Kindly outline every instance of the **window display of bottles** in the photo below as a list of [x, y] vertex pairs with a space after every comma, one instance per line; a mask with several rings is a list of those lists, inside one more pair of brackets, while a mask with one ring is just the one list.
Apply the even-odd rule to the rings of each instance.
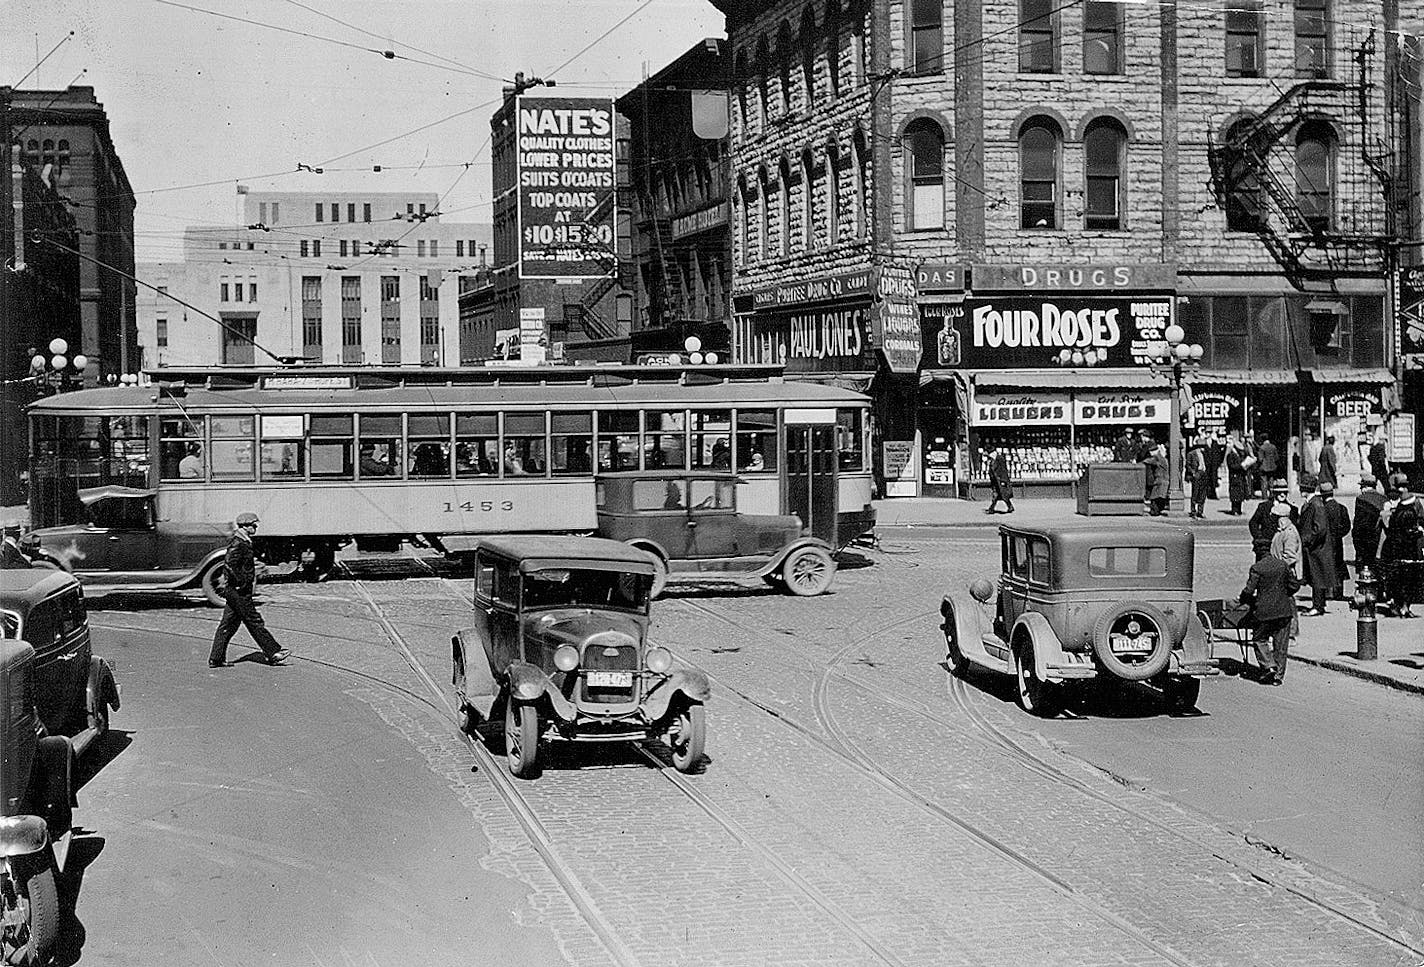
[[1003, 447], [1012, 479], [1028, 481], [1070, 480], [1076, 477], [1077, 472], [1068, 427], [1025, 427], [1009, 430], [980, 432], [975, 452], [974, 479], [987, 482], [990, 462], [989, 453], [994, 445]]

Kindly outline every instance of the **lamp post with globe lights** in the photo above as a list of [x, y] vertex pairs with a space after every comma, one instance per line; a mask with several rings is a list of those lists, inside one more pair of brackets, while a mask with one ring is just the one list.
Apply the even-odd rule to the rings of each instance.
[[1173, 391], [1170, 400], [1168, 453], [1169, 465], [1168, 504], [1173, 510], [1181, 508], [1184, 497], [1182, 485], [1181, 425], [1182, 415], [1182, 391], [1189, 375], [1199, 369], [1204, 350], [1200, 343], [1185, 343], [1185, 330], [1174, 322], [1165, 329], [1164, 339], [1148, 343], [1149, 366], [1154, 373], [1167, 377], [1171, 382]]
[[76, 353], [72, 358], [66, 355], [69, 349], [68, 343], [62, 337], [52, 339], [48, 346], [50, 355], [47, 357], [35, 349], [31, 349], [30, 374], [40, 386], [48, 386], [56, 392], [62, 392], [70, 383], [82, 381], [84, 372], [88, 365], [88, 359], [83, 353]]

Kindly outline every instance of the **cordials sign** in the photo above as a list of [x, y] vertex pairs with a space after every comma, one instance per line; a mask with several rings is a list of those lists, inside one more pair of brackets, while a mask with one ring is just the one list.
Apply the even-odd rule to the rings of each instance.
[[974, 368], [1041, 368], [1057, 365], [1063, 353], [1080, 353], [1098, 366], [1126, 366], [1146, 364], [1148, 343], [1162, 339], [1173, 318], [1173, 300], [1169, 297], [1121, 298], [1083, 298], [1070, 296], [1014, 297], [966, 300], [965, 311], [959, 322], [964, 366]]
[[515, 111], [516, 124], [521, 278], [590, 278], [607, 276], [615, 259], [614, 212], [615, 167], [612, 101], [594, 98], [520, 98]]

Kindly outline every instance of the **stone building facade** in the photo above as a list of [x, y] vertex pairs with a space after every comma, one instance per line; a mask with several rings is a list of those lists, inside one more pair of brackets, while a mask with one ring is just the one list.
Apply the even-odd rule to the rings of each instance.
[[[1152, 371], [1146, 350], [1175, 322], [1203, 352], [1186, 377], [1207, 406], [1185, 408], [1185, 425], [1270, 437], [1296, 455], [1285, 470], [1307, 474], [1320, 436], [1332, 432], [1352, 467], [1359, 434], [1379, 434], [1393, 399], [1394, 348], [1387, 280], [1403, 240], [1418, 236], [1418, 40], [1400, 31], [1400, 6], [1392, 0], [1246, 0], [1234, 4], [931, 0], [789, 2], [720, 0], [734, 62], [732, 138], [737, 359], [783, 353], [789, 371], [866, 383], [877, 400], [880, 469], [889, 493], [972, 493], [988, 445], [1004, 445], [1023, 484], [1062, 491], [1127, 428], [1167, 437], [1177, 414], [1171, 380]], [[889, 365], [887, 350], [906, 347], [887, 329], [882, 270], [915, 269], [922, 357], [911, 371]], [[1113, 319], [1112, 329], [1064, 333], [1058, 318]], [[863, 270], [871, 273], [863, 290], [836, 276]]]

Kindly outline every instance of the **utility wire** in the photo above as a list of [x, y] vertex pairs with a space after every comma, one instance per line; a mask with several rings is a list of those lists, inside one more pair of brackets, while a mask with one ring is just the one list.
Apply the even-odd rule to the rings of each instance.
[[543, 76], [551, 77], [556, 75], [615, 31], [634, 18], [651, 4], [654, 0], [643, 0], [643, 2], [631, 12], [613, 25], [584, 47], [570, 57], [557, 67], [545, 72]]
[[42, 58], [37, 61], [33, 68], [11, 86], [13, 88], [17, 88], [43, 65], [62, 45], [66, 43], [75, 36], [75, 32], [72, 30], [63, 38]]

